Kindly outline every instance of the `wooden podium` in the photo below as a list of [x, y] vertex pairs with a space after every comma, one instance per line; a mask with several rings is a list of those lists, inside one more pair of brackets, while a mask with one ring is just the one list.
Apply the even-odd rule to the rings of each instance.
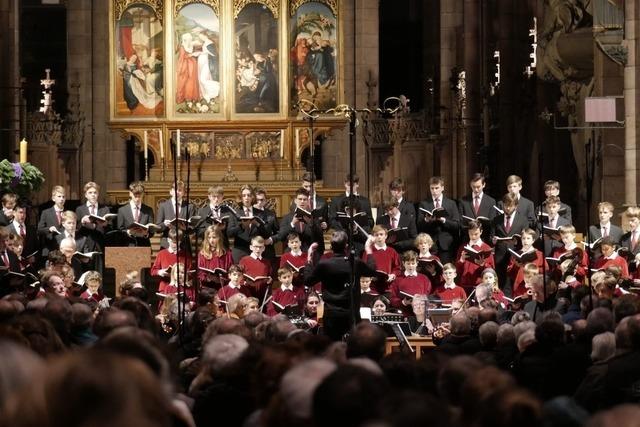
[[[415, 355], [416, 359], [420, 359], [424, 350], [428, 351], [436, 347], [434, 343], [431, 336], [417, 337], [419, 336], [407, 336], [407, 339], [412, 348], [415, 350]], [[386, 341], [385, 354], [390, 354], [395, 351], [400, 351], [400, 344], [395, 337], [388, 337]]]
[[115, 269], [115, 295], [119, 297], [119, 288], [120, 284], [125, 278], [127, 272], [134, 270], [138, 271], [142, 279], [142, 269], [151, 267], [151, 247], [105, 247], [105, 267]]

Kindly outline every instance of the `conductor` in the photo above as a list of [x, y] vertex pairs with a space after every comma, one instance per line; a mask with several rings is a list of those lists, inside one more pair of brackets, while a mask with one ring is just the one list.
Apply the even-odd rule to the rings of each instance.
[[[318, 282], [322, 282], [322, 296], [324, 303], [323, 329], [325, 334], [335, 341], [341, 340], [345, 333], [349, 331], [355, 322], [360, 321], [359, 308], [360, 286], [352, 286], [352, 267], [348, 255], [348, 237], [345, 231], [334, 231], [331, 240], [331, 249], [333, 254], [330, 258], [322, 259], [313, 267], [314, 253], [318, 243], [313, 244], [309, 249], [307, 262], [309, 266], [305, 270], [305, 285], [312, 286]], [[359, 283], [360, 276], [372, 276], [376, 274], [375, 263], [372, 254], [373, 239], [369, 238], [365, 244], [366, 263], [360, 259], [355, 259], [355, 283]]]

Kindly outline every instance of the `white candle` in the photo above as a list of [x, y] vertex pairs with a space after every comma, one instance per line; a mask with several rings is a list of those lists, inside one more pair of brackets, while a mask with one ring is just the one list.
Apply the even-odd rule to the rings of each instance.
[[148, 131], [146, 130], [144, 130], [144, 159], [147, 159], [148, 157]]
[[160, 158], [163, 159], [164, 159], [164, 148], [163, 143], [162, 132], [159, 128], [158, 133], [158, 137], [160, 149]]
[[177, 137], [176, 146], [177, 154], [177, 158], [180, 159], [181, 155], [181, 143], [180, 139], [181, 139], [180, 133], [180, 129], [177, 129]]
[[27, 161], [27, 157], [28, 145], [27, 141], [24, 138], [20, 141], [19, 146], [19, 162], [22, 163], [26, 163]]
[[280, 158], [282, 159], [284, 156], [284, 130], [281, 130], [280, 133]]

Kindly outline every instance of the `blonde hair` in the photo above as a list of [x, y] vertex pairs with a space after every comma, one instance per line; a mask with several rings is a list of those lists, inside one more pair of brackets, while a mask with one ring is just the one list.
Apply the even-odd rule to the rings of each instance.
[[65, 188], [59, 185], [57, 185], [53, 187], [51, 195], [53, 197], [58, 193], [59, 193], [66, 196], [66, 193]]
[[[205, 231], [203, 239], [202, 247], [200, 253], [206, 259], [212, 259], [213, 255], [220, 256], [224, 255], [227, 249], [225, 248], [223, 236], [221, 231], [216, 228], [215, 226], [211, 225]], [[212, 235], [216, 235], [218, 239], [216, 247], [212, 247], [209, 242], [209, 237]]]
[[375, 225], [372, 229], [371, 234], [375, 234], [381, 231], [384, 231], [385, 234], [387, 234], [387, 229], [380, 225]]
[[230, 297], [227, 301], [227, 312], [230, 314], [234, 314], [240, 317], [244, 317], [244, 310], [247, 304], [247, 299], [245, 295], [241, 293], [237, 293]]
[[62, 222], [69, 220], [71, 220], [75, 222], [77, 222], [77, 215], [72, 211], [68, 210], [61, 213], [61, 218]]
[[98, 192], [100, 191], [100, 186], [96, 182], [90, 181], [85, 184], [83, 188], [84, 193], [86, 193], [88, 190], [93, 188], [94, 189]]
[[426, 243], [430, 246], [433, 246], [434, 242], [430, 235], [426, 233], [419, 233], [416, 237], [414, 243], [416, 247], [420, 245], [422, 243]]

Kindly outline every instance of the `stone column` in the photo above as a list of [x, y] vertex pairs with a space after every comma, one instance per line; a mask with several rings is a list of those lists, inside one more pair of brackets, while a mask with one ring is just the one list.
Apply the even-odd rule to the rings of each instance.
[[638, 151], [637, 116], [639, 95], [638, 91], [640, 74], [638, 68], [637, 54], [639, 54], [638, 31], [640, 31], [640, 20], [639, 5], [633, 1], [626, 1], [625, 6], [625, 42], [628, 49], [627, 61], [624, 72], [625, 129], [624, 142], [625, 160], [624, 164], [625, 168], [625, 203], [629, 205], [636, 205], [638, 201]]
[[18, 161], [18, 157], [12, 153], [18, 146], [20, 138], [20, 107], [21, 103], [19, 65], [19, 0], [0, 0], [0, 24], [2, 28], [0, 32], [0, 50], [4, 52], [2, 61], [0, 65], [0, 130], [0, 159], [6, 158], [12, 161]]
[[466, 128], [465, 137], [465, 146], [457, 174], [458, 190], [464, 193], [470, 175], [476, 171], [480, 164], [478, 155], [480, 144], [481, 120], [480, 116], [482, 96], [482, 80], [481, 65], [485, 58], [486, 53], [481, 45], [480, 21], [482, 15], [479, 0], [464, 0], [464, 69], [466, 73], [466, 88], [467, 98], [464, 124]]
[[440, 104], [448, 109], [443, 110], [440, 127], [442, 133], [446, 138], [439, 153], [436, 150], [436, 172], [447, 179], [447, 190], [450, 196], [452, 191], [457, 187], [454, 178], [458, 175], [457, 154], [459, 149], [455, 132], [456, 122], [455, 101], [452, 97], [450, 82], [451, 70], [462, 63], [462, 58], [458, 55], [462, 52], [461, 33], [463, 22], [463, 0], [440, 0], [440, 82]]

